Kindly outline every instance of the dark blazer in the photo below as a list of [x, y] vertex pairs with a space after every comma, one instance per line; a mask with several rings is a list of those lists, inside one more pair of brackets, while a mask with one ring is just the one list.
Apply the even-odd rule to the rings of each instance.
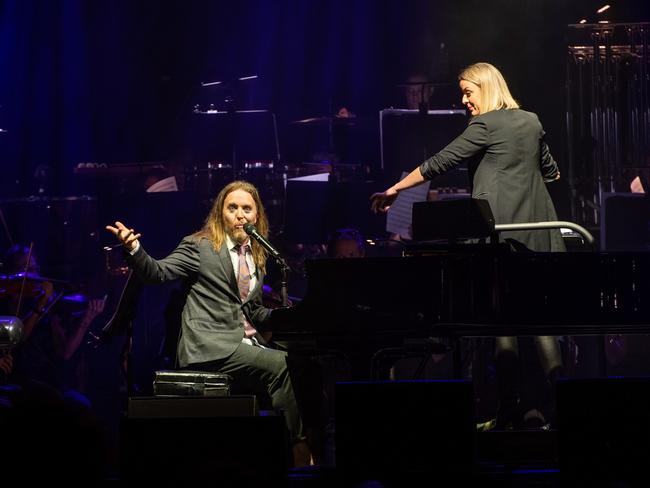
[[257, 268], [256, 273], [257, 282], [255, 288], [251, 290], [245, 304], [240, 298], [235, 274], [229, 252], [225, 243], [217, 253], [210, 241], [204, 238], [199, 239], [188, 235], [183, 239], [176, 249], [164, 259], [156, 260], [150, 257], [141, 246], [135, 254], [127, 257], [128, 263], [145, 283], [161, 283], [172, 280], [184, 279], [187, 290], [187, 298], [182, 313], [181, 335], [178, 346], [178, 360], [181, 367], [196, 363], [201, 363], [227, 357], [233, 353], [244, 336], [242, 313], [246, 315], [250, 323], [257, 328], [262, 328], [269, 320], [270, 310], [262, 306], [263, 273]]
[[[420, 170], [425, 178], [430, 179], [465, 161], [469, 161], [468, 165], [473, 198], [488, 199], [497, 224], [519, 223], [557, 220], [556, 211], [544, 183], [554, 180], [558, 173], [558, 168], [544, 140], [545, 133], [536, 115], [519, 109], [492, 111], [472, 118], [466, 130], [446, 147], [421, 165]], [[559, 230], [536, 230], [501, 233], [501, 240], [514, 239], [533, 251], [564, 251], [565, 247]]]

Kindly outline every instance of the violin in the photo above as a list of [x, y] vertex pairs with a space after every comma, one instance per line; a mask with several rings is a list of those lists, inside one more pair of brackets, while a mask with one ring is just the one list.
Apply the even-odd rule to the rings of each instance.
[[[39, 298], [45, 292], [44, 287], [44, 283], [68, 283], [65, 281], [40, 276], [33, 273], [27, 273], [22, 272], [9, 275], [0, 275], [0, 299], [11, 297], [18, 297], [22, 293], [23, 298]], [[87, 296], [77, 293], [65, 294], [59, 296], [58, 301], [57, 308], [67, 313], [75, 314], [83, 310], [87, 305], [89, 300]]]
[[32, 298], [36, 298], [44, 294], [43, 283], [51, 280], [50, 279], [37, 276], [31, 273], [18, 273], [10, 275], [0, 275], [0, 298], [4, 298], [14, 296], [16, 297], [20, 295], [22, 290], [23, 297]]

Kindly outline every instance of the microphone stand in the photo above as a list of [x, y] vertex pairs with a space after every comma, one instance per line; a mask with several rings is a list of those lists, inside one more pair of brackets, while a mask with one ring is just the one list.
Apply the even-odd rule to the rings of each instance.
[[282, 304], [282, 308], [289, 308], [288, 293], [288, 272], [290, 268], [284, 259], [280, 257], [276, 257], [276, 261], [280, 267], [281, 278], [280, 281], [280, 295]]
[[243, 227], [243, 229], [250, 238], [255, 240], [262, 247], [267, 251], [268, 255], [272, 257], [280, 267], [281, 275], [281, 290], [280, 290], [283, 309], [288, 307], [288, 284], [287, 273], [290, 269], [289, 265], [285, 261], [277, 250], [268, 242], [266, 238], [259, 233], [253, 224], [247, 223]]

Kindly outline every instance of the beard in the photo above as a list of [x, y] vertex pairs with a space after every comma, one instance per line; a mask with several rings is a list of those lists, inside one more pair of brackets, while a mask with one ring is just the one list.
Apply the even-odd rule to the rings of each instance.
[[248, 237], [248, 235], [243, 229], [239, 228], [232, 228], [230, 231], [230, 236], [233, 241], [240, 245], [247, 241]]

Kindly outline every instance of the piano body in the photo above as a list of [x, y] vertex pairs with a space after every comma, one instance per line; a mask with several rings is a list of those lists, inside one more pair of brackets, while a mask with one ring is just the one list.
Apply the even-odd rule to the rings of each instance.
[[448, 337], [454, 340], [462, 337], [510, 335], [578, 335], [632, 333], [650, 333], [650, 253], [608, 253], [586, 252], [551, 253], [516, 253], [499, 246], [471, 245], [453, 249], [421, 251], [405, 257], [313, 260], [306, 263], [308, 290], [304, 300], [295, 307], [274, 312], [274, 339], [292, 342], [310, 340], [327, 348], [340, 348], [369, 366], [369, 356], [379, 348], [402, 344], [407, 338]]

